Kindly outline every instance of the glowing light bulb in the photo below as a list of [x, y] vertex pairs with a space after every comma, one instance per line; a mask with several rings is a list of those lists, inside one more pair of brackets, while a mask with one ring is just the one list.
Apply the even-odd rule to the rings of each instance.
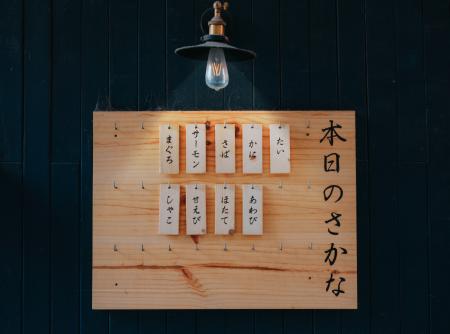
[[206, 69], [205, 78], [206, 85], [212, 89], [218, 91], [226, 87], [229, 82], [229, 78], [227, 66], [224, 53], [222, 48], [210, 48]]

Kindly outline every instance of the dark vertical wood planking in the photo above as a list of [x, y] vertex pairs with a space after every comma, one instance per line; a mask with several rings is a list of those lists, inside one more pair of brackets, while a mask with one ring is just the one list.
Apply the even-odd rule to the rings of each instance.
[[396, 39], [394, 3], [389, 0], [367, 0], [367, 8], [368, 78], [369, 142], [369, 170], [370, 174], [369, 195], [371, 210], [370, 214], [371, 228], [371, 329], [373, 333], [397, 333], [401, 331], [399, 292], [399, 234], [397, 189], [398, 191], [397, 134], [396, 61]]
[[109, 29], [110, 33], [109, 37], [110, 77], [110, 94], [111, 104], [114, 109], [123, 110], [136, 110], [138, 105], [138, 5], [138, 0], [120, 1], [122, 0], [110, 0], [109, 7]]
[[177, 310], [175, 311], [167, 311], [166, 324], [166, 334], [189, 333], [196, 333], [197, 329], [196, 312], [187, 310]]
[[[252, 108], [253, 98], [253, 71], [254, 61], [245, 61], [243, 62], [228, 62], [228, 67], [230, 79], [229, 85], [224, 89], [224, 109], [229, 110], [244, 110]], [[232, 44], [238, 47], [252, 50], [254, 49], [255, 35], [253, 21], [252, 8], [253, 0], [239, 0], [231, 3], [229, 9], [232, 18], [231, 22], [231, 26], [227, 27], [227, 33]], [[244, 31], [246, 33], [240, 33]]]
[[91, 301], [92, 287], [92, 178], [92, 114], [95, 109], [105, 109], [109, 107], [108, 99], [109, 93], [109, 75], [108, 70], [109, 66], [108, 39], [108, 0], [84, 0], [82, 4], [82, 68], [81, 72], [82, 84], [82, 112], [81, 173], [81, 189], [80, 254], [80, 288], [81, 292], [80, 309], [80, 333], [93, 334], [103, 334], [108, 333], [109, 326], [108, 321], [108, 313], [104, 311], [92, 311]]
[[337, 37], [337, 7], [336, 0], [310, 0], [310, 54], [311, 58], [310, 69], [310, 83], [311, 105], [313, 109], [336, 109], [338, 106], [338, 70], [337, 66], [338, 62]]
[[339, 90], [339, 108], [356, 111], [357, 147], [357, 216], [358, 281], [358, 310], [353, 312], [341, 312], [341, 333], [368, 333], [370, 328], [370, 226], [368, 180], [369, 176], [368, 165], [367, 128], [368, 112], [367, 108], [366, 41], [365, 3], [358, 0], [338, 0], [338, 38], [339, 42], [338, 49], [338, 61], [339, 76], [338, 80]]
[[310, 55], [311, 51], [310, 46], [310, 17], [309, 12], [311, 0], [281, 0], [280, 4], [280, 46], [281, 68], [281, 107], [285, 109], [292, 109], [294, 110], [311, 108], [310, 89]]
[[0, 161], [5, 162], [18, 162], [22, 160], [22, 127], [23, 121], [22, 117], [23, 99], [23, 46], [22, 42], [23, 28], [23, 1], [19, 0], [8, 0], [0, 2], [0, 76], [2, 79], [0, 85]]
[[4, 287], [2, 295], [2, 302], [0, 305], [0, 320], [2, 323], [2, 330], [6, 333], [21, 333], [22, 323], [22, 210], [22, 198], [23, 194], [22, 175], [22, 167], [20, 163], [0, 163], [0, 201], [2, 204], [2, 233], [0, 233], [0, 242], [2, 249], [7, 250], [0, 253], [0, 261], [2, 264], [0, 268], [0, 285]]
[[[400, 290], [401, 330], [406, 333], [415, 332], [427, 333], [429, 319], [428, 288], [429, 284], [427, 271], [420, 268], [429, 268], [428, 257], [427, 191], [427, 170], [425, 164], [427, 160], [427, 131], [425, 99], [424, 50], [422, 11], [422, 0], [397, 0], [395, 9], [396, 23], [397, 84], [398, 122], [398, 150], [397, 155], [400, 162], [398, 182], [398, 219], [401, 231], [400, 238], [400, 260], [399, 264], [400, 276]], [[415, 256], [411, 257], [411, 245], [414, 245]]]
[[68, 0], [63, 2], [54, 2], [52, 21], [53, 64], [52, 79], [52, 116], [50, 121], [52, 137], [52, 161], [58, 162], [52, 164], [51, 183], [51, 299], [51, 332], [80, 333], [80, 291], [79, 286], [80, 268], [79, 239], [80, 205], [80, 171], [81, 107], [80, 89], [81, 85], [81, 20], [81, 5], [79, 1]]
[[448, 302], [450, 298], [450, 293], [447, 288], [449, 259], [447, 253], [450, 231], [450, 217], [447, 204], [450, 203], [450, 175], [447, 167], [450, 162], [448, 154], [450, 150], [450, 133], [449, 129], [450, 119], [450, 79], [450, 27], [449, 4], [448, 0], [435, 0], [433, 1], [423, 1], [424, 38], [425, 44], [426, 102], [428, 129], [429, 162], [428, 169], [428, 208], [429, 238], [429, 255], [430, 263], [429, 267], [430, 291], [429, 299], [430, 305], [430, 326], [429, 330], [431, 334], [450, 332], [450, 323], [448, 315]]
[[52, 99], [51, 132], [52, 136], [51, 147], [51, 153], [52, 161], [63, 162], [79, 162], [81, 149], [80, 144], [81, 135], [80, 128], [81, 117], [80, 80], [80, 73], [81, 61], [80, 57], [81, 37], [81, 23], [80, 19], [81, 11], [81, 3], [77, 0], [53, 1], [52, 30]]
[[167, 96], [166, 87], [167, 82], [166, 73], [166, 1], [162, 0], [152, 1], [138, 0], [138, 21], [139, 25], [138, 40], [139, 49], [138, 58], [138, 76], [139, 80], [138, 85], [138, 110], [151, 110], [165, 108]]
[[[336, 109], [340, 108], [339, 102], [338, 77], [338, 59], [337, 38], [338, 34], [337, 27], [337, 0], [314, 0], [310, 2], [310, 52], [311, 57], [310, 72], [310, 83], [311, 105], [312, 109]], [[339, 333], [340, 329], [340, 311], [332, 310], [314, 312], [314, 333]]]
[[3, 252], [0, 256], [1, 267], [0, 272], [0, 285], [5, 287], [2, 302], [0, 308], [0, 320], [4, 331], [8, 333], [20, 333], [22, 328], [22, 237], [22, 209], [23, 201], [22, 168], [23, 86], [23, 1], [17, 0], [3, 1], [0, 5], [0, 75], [3, 79], [0, 84], [0, 182], [2, 186], [0, 190], [0, 203], [2, 203], [2, 232], [0, 236], [0, 243], [7, 252]]
[[197, 312], [197, 319], [196, 334], [208, 334], [212, 333], [219, 334], [225, 334], [226, 330], [225, 325], [225, 311], [221, 310], [207, 310], [205, 311], [201, 311]]
[[109, 326], [109, 333], [112, 334], [123, 334], [121, 333], [138, 334], [139, 332], [139, 312], [130, 310], [116, 310], [110, 311]]
[[79, 163], [57, 163], [52, 165], [51, 182], [51, 255], [52, 262], [51, 267], [51, 287], [50, 291], [51, 301], [51, 333], [75, 334], [80, 332], [79, 315], [80, 292], [79, 287], [79, 208], [80, 194]]
[[254, 334], [283, 334], [284, 328], [283, 318], [284, 318], [284, 310], [255, 310], [255, 315]]
[[303, 333], [307, 334], [310, 333], [314, 333], [313, 318], [313, 312], [308, 310], [284, 310], [283, 329], [283, 334], [292, 334]]
[[22, 214], [23, 212], [23, 320], [22, 327], [23, 333], [49, 333], [50, 305], [50, 211], [50, 150], [49, 152], [51, 131], [49, 124], [51, 103], [50, 89], [51, 85], [51, 42], [50, 38], [51, 24], [51, 1], [30, 1], [25, 1], [24, 44], [25, 59], [24, 64], [24, 123], [23, 176], [24, 192]]
[[166, 333], [166, 311], [157, 311], [151, 310], [153, 311], [140, 311], [139, 318], [139, 334], [161, 334]]
[[399, 266], [401, 283], [400, 288], [400, 312], [402, 324], [402, 332], [407, 333], [427, 333], [429, 316], [428, 293], [428, 273], [422, 268], [428, 268], [428, 246], [427, 239], [428, 235], [427, 214], [427, 189], [426, 176], [427, 170], [425, 165], [421, 164], [409, 164], [401, 164], [398, 183], [399, 187], [398, 211], [400, 227], [402, 232], [399, 242], [400, 254], [401, 261]]
[[166, 107], [170, 110], [176, 110], [183, 109], [188, 110], [193, 108], [195, 104], [195, 90], [191, 89], [195, 86], [195, 69], [198, 64], [194, 61], [175, 55], [174, 50], [179, 47], [193, 44], [198, 42], [198, 36], [195, 35], [194, 18], [195, 18], [194, 7], [195, 0], [190, 1], [180, 0], [166, 0], [166, 62], [167, 98]]
[[[395, 10], [396, 16], [397, 43], [396, 47], [397, 57], [397, 73], [398, 125], [398, 159], [402, 162], [426, 162], [427, 158], [426, 122], [425, 95], [424, 59], [422, 9], [422, 0], [396, 0], [396, 6]], [[410, 135], [414, 132], [414, 136]]]
[[232, 334], [237, 334], [254, 333], [254, 321], [255, 319], [254, 312], [250, 310], [226, 310], [225, 329], [225, 333]]
[[[255, 1], [253, 4], [253, 26], [255, 34], [254, 50], [258, 55], [254, 63], [254, 95], [253, 108], [268, 110], [280, 108], [280, 86], [281, 79], [279, 49], [280, 38], [280, 0], [275, 1]], [[270, 17], [267, 13], [271, 13]]]
[[[119, 110], [136, 110], [138, 106], [138, 0], [123, 1], [119, 0], [109, 0], [109, 54], [110, 64], [109, 71], [110, 97], [112, 108]], [[114, 311], [109, 313], [109, 333], [113, 334], [126, 332], [132, 334], [138, 334], [139, 323], [138, 312], [128, 311]], [[138, 124], [135, 129], [139, 130]]]

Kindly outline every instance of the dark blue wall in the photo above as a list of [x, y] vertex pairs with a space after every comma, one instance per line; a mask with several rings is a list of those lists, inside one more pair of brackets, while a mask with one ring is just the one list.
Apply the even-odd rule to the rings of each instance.
[[[234, 16], [234, 42], [257, 51], [258, 60], [231, 68], [231, 83], [224, 92], [216, 93], [206, 88], [203, 81], [204, 67], [175, 57], [173, 48], [198, 41], [198, 17], [211, 0], [0, 0], [0, 332], [5, 334], [26, 333], [184, 333], [384, 333], [450, 333], [450, 254], [450, 131], [450, 0], [230, 0]], [[91, 249], [92, 113], [95, 108], [141, 110], [168, 109], [357, 109], [359, 310], [355, 311], [221, 311], [91, 312]]]

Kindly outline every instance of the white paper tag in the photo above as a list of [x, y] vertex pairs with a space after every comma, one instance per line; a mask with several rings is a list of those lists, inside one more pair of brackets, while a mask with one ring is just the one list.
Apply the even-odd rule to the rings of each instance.
[[206, 129], [205, 124], [186, 124], [186, 173], [202, 174], [206, 172]]
[[263, 235], [263, 185], [243, 185], [242, 199], [243, 203], [242, 209], [243, 211], [243, 235]]
[[179, 126], [177, 125], [163, 124], [165, 125], [160, 125], [159, 131], [160, 135], [159, 137], [160, 145], [160, 173], [165, 174], [179, 174]]
[[177, 184], [160, 184], [160, 194], [159, 217], [159, 233], [167, 235], [178, 235], [179, 233], [180, 192], [180, 186]]
[[290, 130], [289, 125], [285, 124], [270, 124], [270, 173], [274, 174], [281, 173], [290, 173]]
[[187, 184], [186, 187], [186, 231], [187, 235], [199, 235], [206, 234], [206, 201], [205, 184]]
[[258, 174], [262, 173], [263, 169], [262, 158], [262, 143], [262, 124], [243, 124], [243, 138], [242, 142], [243, 150], [243, 174]]
[[235, 185], [223, 184], [215, 184], [215, 235], [229, 235], [234, 233], [235, 227]]
[[215, 124], [215, 157], [216, 173], [235, 173], [235, 124]]

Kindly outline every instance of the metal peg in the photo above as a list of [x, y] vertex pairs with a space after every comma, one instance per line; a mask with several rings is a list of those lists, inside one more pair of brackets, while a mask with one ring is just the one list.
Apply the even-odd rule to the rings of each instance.
[[170, 243], [168, 245], [168, 250], [169, 252], [173, 250], [172, 249]]
[[143, 120], [141, 123], [141, 129], [144, 130], [145, 129]]
[[279, 250], [282, 251], [283, 251], [283, 244], [281, 241], [280, 244]]
[[113, 183], [113, 187], [114, 189], [118, 189], [118, 187], [116, 182], [114, 179]]
[[311, 251], [313, 247], [313, 246], [312, 242], [311, 242], [308, 247]]
[[227, 244], [226, 242], [224, 245], [224, 251], [228, 251]]
[[116, 251], [117, 253], [118, 249], [116, 245], [115, 243], [113, 249], [115, 253]]
[[144, 252], [145, 251], [144, 246], [145, 245], [141, 244], [141, 251]]
[[142, 182], [141, 180], [141, 189], [145, 189], [144, 184], [143, 180]]

